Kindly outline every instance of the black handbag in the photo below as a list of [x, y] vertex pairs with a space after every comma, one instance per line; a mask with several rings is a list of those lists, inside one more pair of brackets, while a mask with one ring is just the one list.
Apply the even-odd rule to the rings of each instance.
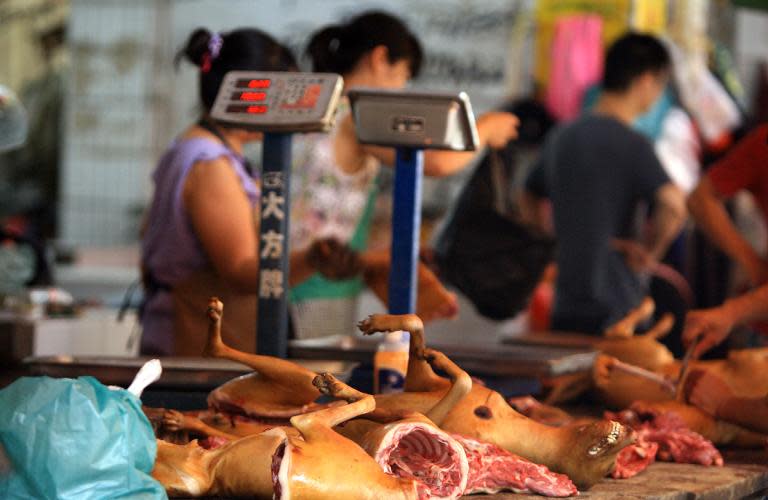
[[553, 259], [555, 242], [553, 238], [521, 222], [510, 192], [511, 180], [515, 165], [513, 152], [508, 150], [504, 152], [489, 151], [476, 168], [461, 193], [436, 241], [435, 258], [440, 277], [463, 293], [473, 304], [480, 314], [490, 319], [499, 320], [511, 318], [525, 307], [546, 266]]

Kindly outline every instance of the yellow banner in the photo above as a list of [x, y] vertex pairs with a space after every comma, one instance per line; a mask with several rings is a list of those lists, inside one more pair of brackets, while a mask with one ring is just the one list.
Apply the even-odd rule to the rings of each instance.
[[536, 55], [535, 78], [538, 85], [545, 86], [548, 82], [551, 54], [551, 45], [557, 20], [563, 17], [581, 14], [597, 14], [603, 19], [603, 42], [606, 46], [626, 31], [629, 25], [632, 0], [538, 0], [536, 7]]
[[667, 22], [667, 0], [634, 0], [634, 9], [632, 26], [639, 32], [650, 33], [656, 35], [661, 35], [665, 33]]

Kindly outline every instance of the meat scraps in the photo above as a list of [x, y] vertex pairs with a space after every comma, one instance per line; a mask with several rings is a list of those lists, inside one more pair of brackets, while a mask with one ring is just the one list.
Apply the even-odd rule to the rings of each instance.
[[680, 417], [673, 412], [659, 413], [639, 409], [633, 405], [630, 409], [619, 412], [606, 412], [605, 417], [618, 421], [633, 428], [637, 434], [637, 444], [623, 450], [617, 461], [617, 467], [611, 475], [616, 478], [632, 477], [647, 467], [656, 457], [660, 460], [681, 463], [722, 466], [723, 458], [712, 442], [688, 428]]
[[479, 441], [453, 433], [452, 437], [461, 443], [465, 450], [469, 464], [469, 476], [464, 494], [483, 493], [493, 494], [503, 490], [510, 490], [516, 493], [533, 493], [553, 497], [566, 497], [578, 494], [578, 490], [571, 480], [565, 475], [552, 472], [547, 467], [533, 463], [509, 452], [493, 444]]

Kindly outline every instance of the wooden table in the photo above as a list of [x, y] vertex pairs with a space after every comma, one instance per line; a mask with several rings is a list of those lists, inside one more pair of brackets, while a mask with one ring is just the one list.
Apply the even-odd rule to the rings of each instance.
[[[724, 452], [726, 465], [722, 467], [707, 467], [695, 465], [658, 462], [651, 465], [644, 471], [633, 478], [619, 480], [607, 479], [594, 486], [588, 491], [581, 491], [577, 497], [569, 497], [578, 500], [648, 499], [657, 500], [717, 500], [750, 498], [748, 499], [768, 498], [768, 453], [761, 451]], [[461, 498], [464, 500], [543, 500], [546, 496], [508, 493], [499, 493], [491, 495], [468, 495]], [[205, 500], [236, 500], [229, 497], [204, 497]], [[199, 499], [185, 498], [179, 500], [201, 500]]]
[[[657, 462], [633, 478], [618, 480], [608, 479], [579, 494], [578, 499], [646, 499], [669, 500], [712, 500], [750, 498], [764, 498], [768, 493], [768, 455], [764, 451], [750, 452], [724, 453], [726, 465], [722, 467], [706, 467], [694, 465]], [[540, 499], [544, 497], [533, 495], [501, 493], [482, 497], [465, 495], [464, 499], [475, 499], [484, 498], [496, 500]]]

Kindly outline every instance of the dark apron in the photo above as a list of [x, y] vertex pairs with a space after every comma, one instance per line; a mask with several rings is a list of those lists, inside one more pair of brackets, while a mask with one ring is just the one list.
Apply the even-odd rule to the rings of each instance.
[[225, 305], [222, 323], [222, 338], [227, 345], [245, 352], [256, 352], [256, 323], [258, 299], [256, 294], [243, 294], [230, 286], [212, 270], [202, 270], [195, 273], [183, 281], [175, 285], [171, 291], [174, 311], [173, 346], [174, 354], [178, 356], [200, 356], [206, 344], [208, 327], [207, 306], [210, 297], [215, 296]]

